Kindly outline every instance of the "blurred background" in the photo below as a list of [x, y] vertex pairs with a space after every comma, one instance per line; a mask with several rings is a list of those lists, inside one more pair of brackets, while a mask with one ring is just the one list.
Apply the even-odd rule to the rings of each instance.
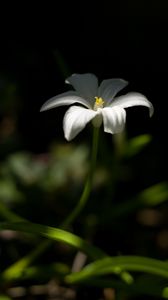
[[[167, 214], [168, 210], [167, 163], [167, 120], [168, 98], [167, 93], [168, 71], [168, 1], [135, 1], [107, 1], [98, 3], [72, 2], [68, 3], [42, 4], [38, 7], [22, 6], [2, 10], [0, 60], [0, 220], [8, 219], [4, 207], [33, 222], [54, 226], [58, 226], [74, 206], [81, 192], [89, 164], [92, 128], [89, 124], [70, 144], [63, 137], [62, 120], [67, 107], [50, 110], [42, 113], [38, 112], [42, 104], [50, 98], [69, 89], [64, 82], [66, 77], [73, 73], [94, 73], [100, 80], [118, 77], [126, 80], [130, 83], [123, 92], [137, 91], [143, 94], [154, 104], [155, 112], [151, 120], [145, 107], [136, 107], [128, 109], [126, 131], [122, 134], [113, 136], [101, 132], [97, 167], [94, 182], [92, 196], [80, 217], [74, 224], [71, 230], [105, 250], [109, 255], [128, 254], [143, 255], [163, 259], [167, 259], [168, 249], [168, 229]], [[1, 269], [4, 270], [32, 250], [39, 243], [34, 238], [11, 232], [0, 232], [0, 253]], [[43, 292], [34, 294], [30, 292], [30, 286], [37, 284], [45, 284], [53, 278], [42, 276], [38, 278], [31, 278], [2, 285], [2, 297], [9, 299], [55, 299]], [[35, 263], [46, 264], [59, 261], [70, 266], [76, 252], [68, 247], [53, 244]], [[85, 299], [92, 294], [94, 299], [115, 299], [115, 295], [103, 293], [101, 289], [86, 289], [80, 288], [75, 298]], [[136, 299], [131, 294], [124, 294], [125, 299]], [[20, 294], [13, 288], [22, 287]], [[75, 299], [72, 295], [60, 299]], [[29, 287], [29, 296], [26, 295]]]

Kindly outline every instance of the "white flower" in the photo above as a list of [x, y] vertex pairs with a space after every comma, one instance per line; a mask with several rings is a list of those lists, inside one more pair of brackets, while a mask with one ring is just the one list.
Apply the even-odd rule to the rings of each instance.
[[125, 95], [114, 98], [116, 94], [128, 84], [125, 80], [119, 79], [111, 79], [103, 80], [99, 87], [97, 77], [93, 74], [87, 73], [89, 74], [74, 74], [68, 78], [67, 78], [65, 82], [72, 85], [75, 91], [69, 91], [54, 97], [50, 99], [42, 106], [41, 111], [64, 105], [70, 105], [76, 103], [83, 105], [81, 106], [74, 105], [69, 108], [65, 114], [63, 122], [63, 126], [65, 138], [69, 141], [73, 139], [84, 128], [88, 122], [92, 120], [93, 125], [99, 127], [103, 121], [104, 131], [113, 134], [123, 131], [126, 119], [126, 113], [125, 108], [133, 106], [145, 106], [149, 108], [150, 117], [152, 115], [154, 110], [152, 104], [142, 94], [136, 93], [129, 93]]

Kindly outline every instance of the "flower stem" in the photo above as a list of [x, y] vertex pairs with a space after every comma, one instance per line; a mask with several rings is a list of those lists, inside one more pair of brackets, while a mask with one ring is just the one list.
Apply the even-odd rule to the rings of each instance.
[[94, 127], [93, 134], [92, 150], [91, 164], [90, 173], [90, 178], [91, 176], [90, 180], [91, 186], [92, 184], [93, 176], [95, 168], [97, 157], [98, 148], [99, 132], [99, 127]]
[[90, 194], [92, 186], [93, 176], [95, 168], [97, 156], [98, 148], [98, 142], [99, 132], [99, 128], [95, 127], [94, 126], [93, 135], [92, 147], [91, 158], [91, 163], [89, 173], [84, 187], [83, 192], [81, 196], [77, 205], [70, 214], [61, 225], [61, 228], [67, 228], [77, 217], [80, 214], [84, 207], [85, 206]]

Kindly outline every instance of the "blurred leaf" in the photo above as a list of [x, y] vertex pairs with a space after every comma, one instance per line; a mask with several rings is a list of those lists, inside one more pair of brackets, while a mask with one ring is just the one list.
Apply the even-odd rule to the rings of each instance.
[[22, 193], [19, 191], [16, 185], [12, 180], [8, 179], [1, 179], [0, 182], [0, 201], [2, 201], [6, 203], [8, 203], [21, 200], [23, 197]]
[[36, 248], [26, 256], [22, 258], [13, 264], [9, 267], [1, 274], [1, 278], [6, 281], [7, 280], [14, 280], [20, 278], [25, 269], [42, 253], [50, 246], [50, 242], [49, 240], [45, 240], [41, 243], [40, 243], [38, 247]]
[[146, 189], [138, 195], [138, 198], [139, 202], [143, 203], [143, 204], [151, 206], [155, 206], [160, 204], [168, 200], [168, 184], [167, 182], [163, 182], [158, 184], [157, 184], [150, 187]]
[[124, 151], [124, 156], [129, 158], [137, 154], [146, 146], [151, 142], [152, 138], [150, 135], [146, 134], [145, 134], [133, 138], [127, 141], [125, 147]]
[[10, 268], [9, 268], [3, 272], [2, 272], [0, 277], [1, 279], [2, 280], [6, 282], [8, 281], [23, 280], [27, 279], [44, 280], [49, 280], [54, 277], [58, 277], [59, 279], [63, 279], [64, 276], [70, 273], [70, 269], [66, 264], [60, 263], [53, 263], [49, 265], [43, 265], [30, 267], [26, 267], [18, 269], [15, 268], [15, 270]]
[[8, 296], [4, 295], [0, 295], [0, 300], [11, 300], [13, 299]]
[[168, 299], [168, 287], [165, 287], [163, 290], [162, 295], [164, 298]]
[[101, 258], [106, 256], [106, 255], [103, 251], [98, 248], [91, 245], [87, 242], [81, 238], [67, 231], [61, 229], [43, 225], [31, 223], [32, 222], [18, 222], [14, 223], [11, 222], [7, 223], [0, 223], [0, 230], [10, 229], [11, 230], [23, 232], [42, 236], [49, 239], [58, 241], [63, 242], [72, 246], [77, 249], [79, 249], [85, 253], [90, 257], [93, 259], [96, 259]]
[[[122, 215], [127, 215], [138, 209], [150, 206], [153, 207], [154, 205], [154, 207], [163, 203], [168, 200], [168, 186], [167, 182], [162, 182], [145, 189], [136, 196], [133, 198], [122, 203], [118, 204], [113, 207], [113, 211], [109, 212], [109, 218], [116, 218], [124, 216]], [[106, 214], [106, 218], [108, 218], [108, 211]]]
[[79, 184], [83, 179], [86, 173], [87, 169], [87, 165], [86, 161], [88, 154], [88, 148], [84, 145], [77, 147], [70, 145], [58, 145], [52, 148], [49, 154], [45, 155], [33, 155], [27, 152], [21, 152], [15, 153], [9, 156], [6, 161], [3, 162], [1, 166], [1, 174], [4, 178], [8, 178], [7, 183], [11, 184], [11, 189], [13, 185], [13, 195], [15, 195], [14, 190], [15, 183], [13, 183], [17, 181], [23, 185], [36, 185], [39, 187], [48, 191], [54, 190], [65, 185], [73, 182]]
[[55, 189], [59, 187], [61, 187], [66, 184], [75, 183], [79, 184], [85, 175], [86, 173], [87, 168], [87, 164], [86, 159], [88, 155], [88, 148], [82, 145], [77, 147], [76, 147], [72, 145], [57, 145], [57, 147], [52, 147], [49, 157], [48, 168], [46, 176], [44, 177], [42, 183], [41, 181], [41, 186], [42, 186], [48, 190]]
[[73, 273], [67, 276], [67, 282], [72, 283], [74, 283], [82, 281], [89, 278], [96, 277], [102, 275], [112, 274], [121, 275], [123, 272], [128, 271], [147, 273], [154, 275], [160, 276], [164, 278], [168, 278], [168, 263], [155, 259], [145, 257], [135, 256], [116, 256], [114, 257], [108, 257], [101, 259], [89, 264], [85, 267], [79, 272], [73, 274]]
[[9, 167], [10, 172], [16, 176], [24, 183], [31, 184], [35, 182], [41, 178], [46, 170], [46, 165], [44, 161], [34, 157], [29, 153], [25, 153], [24, 152], [20, 153], [16, 153], [10, 156], [7, 161], [8, 169]]

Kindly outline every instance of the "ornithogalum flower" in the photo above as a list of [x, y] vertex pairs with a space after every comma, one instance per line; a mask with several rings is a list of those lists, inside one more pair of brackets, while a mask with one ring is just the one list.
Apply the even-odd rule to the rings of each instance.
[[42, 106], [41, 111], [47, 110], [55, 107], [77, 103], [83, 106], [72, 105], [65, 114], [63, 122], [63, 126], [65, 138], [69, 141], [73, 139], [86, 125], [90, 121], [92, 120], [93, 126], [100, 127], [103, 121], [104, 131], [113, 134], [123, 131], [126, 119], [126, 113], [125, 108], [136, 106], [145, 106], [149, 108], [150, 117], [153, 113], [153, 105], [148, 101], [146, 97], [139, 93], [129, 93], [123, 96], [115, 97], [118, 92], [126, 86], [128, 82], [122, 79], [111, 79], [103, 80], [99, 87], [97, 77], [93, 74], [87, 73], [89, 74], [74, 74], [67, 78], [65, 82], [73, 86], [75, 90], [66, 92], [56, 96], [50, 99]]

